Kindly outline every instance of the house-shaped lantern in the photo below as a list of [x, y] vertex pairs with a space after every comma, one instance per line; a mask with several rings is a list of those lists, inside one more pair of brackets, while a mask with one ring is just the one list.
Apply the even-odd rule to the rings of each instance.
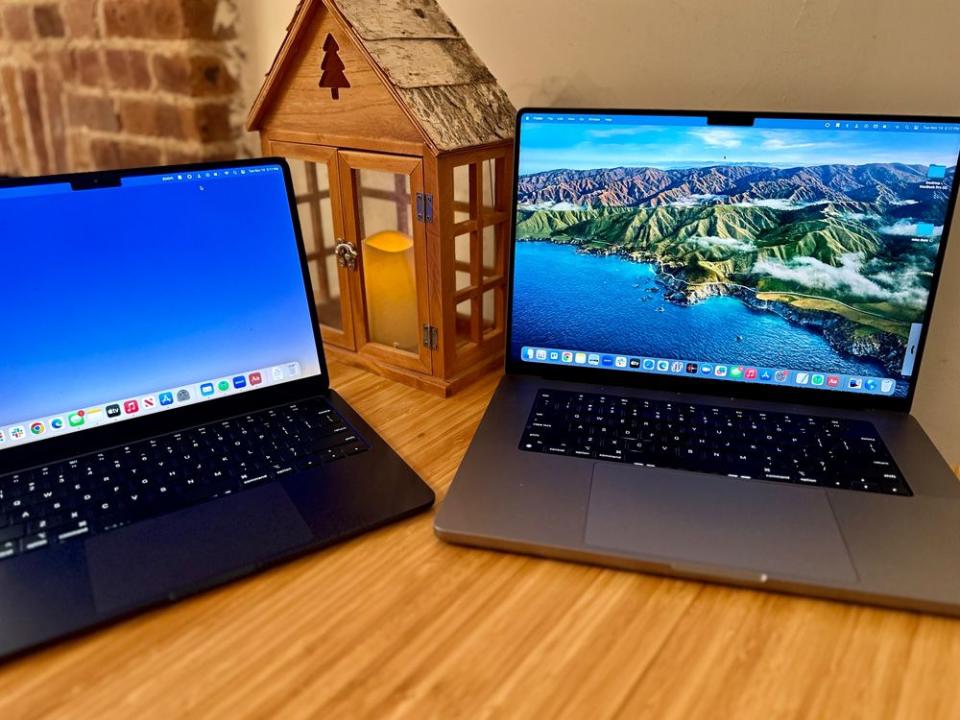
[[514, 108], [491, 74], [433, 0], [302, 0], [248, 118], [248, 129], [260, 132], [264, 155], [283, 156], [290, 162], [325, 346], [338, 357], [437, 394], [447, 395], [497, 363], [503, 354], [509, 208], [512, 184]]

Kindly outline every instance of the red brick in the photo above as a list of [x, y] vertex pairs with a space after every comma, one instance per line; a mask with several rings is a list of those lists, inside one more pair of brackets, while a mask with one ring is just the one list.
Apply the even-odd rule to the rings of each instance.
[[203, 153], [200, 149], [188, 151], [177, 149], [168, 149], [164, 154], [163, 162], [168, 165], [178, 165], [199, 163], [205, 160]]
[[73, 38], [82, 38], [99, 37], [100, 31], [97, 14], [97, 0], [68, 0], [62, 5], [69, 36]]
[[40, 96], [38, 79], [36, 71], [32, 68], [28, 68], [22, 71], [21, 76], [28, 125], [33, 143], [33, 149], [39, 172], [48, 174], [50, 170], [50, 158], [46, 141], [46, 132]]
[[235, 138], [236, 134], [230, 120], [231, 113], [229, 105], [224, 103], [198, 105], [190, 114], [190, 122], [186, 129], [186, 134], [189, 139], [194, 139], [204, 143], [214, 143], [227, 141]]
[[49, 63], [45, 63], [43, 67], [43, 95], [45, 104], [47, 108], [47, 117], [50, 128], [53, 156], [52, 161], [55, 172], [66, 172], [69, 168], [67, 160], [66, 137], [62, 99], [62, 80], [55, 67]]
[[64, 22], [58, 6], [50, 4], [51, 5], [39, 5], [34, 7], [34, 19], [37, 32], [40, 37], [63, 37], [65, 34]]
[[158, 89], [170, 92], [186, 94], [186, 89], [189, 85], [191, 69], [189, 61], [181, 55], [173, 56], [158, 55], [153, 57], [153, 72]]
[[5, 111], [2, 101], [0, 101], [0, 174], [13, 174], [16, 170], [12, 147], [7, 133], [8, 123], [5, 116]]
[[198, 0], [104, 0], [103, 9], [106, 35], [114, 37], [129, 37], [158, 39], [187, 37], [182, 4], [190, 4]]
[[182, 109], [167, 102], [148, 100], [122, 100], [119, 104], [120, 122], [124, 132], [130, 134], [165, 138], [186, 139]]
[[232, 94], [238, 89], [239, 85], [222, 58], [212, 55], [199, 55], [190, 57], [158, 55], [153, 58], [153, 71], [157, 84], [157, 88], [165, 91], [195, 97], [211, 97]]
[[5, 25], [10, 39], [16, 41], [28, 40], [34, 38], [34, 30], [29, 6], [23, 5], [10, 5], [5, 7], [3, 12]]
[[215, 150], [208, 149], [203, 153], [204, 161], [209, 162], [223, 161], [237, 158], [239, 150], [238, 146], [230, 146], [228, 147], [222, 147]]
[[[232, 28], [214, 25], [223, 17], [216, 10], [224, 0], [0, 0], [0, 43], [16, 43], [0, 69], [0, 173], [30, 174], [47, 170], [76, 171], [99, 167], [113, 167], [234, 157], [239, 150], [239, 128], [232, 124], [231, 103], [240, 88], [226, 49], [213, 46], [217, 40], [236, 37]], [[100, 40], [106, 37], [152, 40], [205, 40], [196, 46], [179, 42], [132, 45]], [[28, 44], [35, 38], [66, 38], [70, 42]], [[151, 91], [161, 91], [155, 98], [146, 94]]]
[[68, 131], [67, 136], [69, 167], [71, 171], [82, 171], [91, 170], [94, 168], [90, 146], [90, 140], [84, 133], [76, 131]]
[[131, 37], [157, 39], [169, 38], [216, 39], [232, 39], [237, 36], [233, 26], [217, 26], [215, 22], [219, 0], [103, 0], [103, 11], [106, 35], [113, 37]]
[[106, 50], [104, 56], [107, 72], [114, 87], [122, 89], [137, 89], [142, 90], [149, 89], [151, 82], [151, 77], [147, 57], [143, 51], [135, 50]]
[[116, 111], [112, 100], [106, 97], [86, 95], [70, 94], [67, 98], [68, 113], [71, 126], [76, 127], [85, 127], [95, 130], [112, 132], [120, 129]]
[[231, 123], [229, 105], [225, 103], [204, 104], [195, 106], [178, 106], [168, 102], [149, 100], [120, 100], [119, 105], [120, 124], [124, 132], [136, 135], [192, 141], [203, 143], [215, 143], [227, 141], [235, 138], [236, 132]]
[[152, 145], [122, 140], [111, 140], [95, 138], [89, 143], [94, 167], [98, 169], [108, 169], [157, 165], [161, 162], [162, 154], [160, 149]]
[[222, 58], [208, 55], [190, 57], [190, 94], [197, 97], [202, 97], [232, 94], [238, 89], [237, 80], [229, 71]]
[[0, 69], [0, 77], [6, 97], [10, 118], [9, 135], [12, 151], [12, 155], [16, 158], [15, 162], [20, 174], [33, 174], [33, 169], [27, 141], [26, 130], [23, 121], [23, 113], [20, 103], [17, 80], [17, 74], [14, 68], [10, 66], [5, 66]]
[[75, 82], [77, 75], [77, 70], [75, 52], [69, 49], [63, 49], [55, 54], [60, 73], [65, 82]]
[[213, 162], [231, 160], [238, 157], [238, 148], [228, 148], [218, 147], [215, 151], [203, 146], [199, 146], [193, 150], [171, 149], [167, 150], [164, 156], [164, 163], [173, 165], [176, 164], [191, 164], [203, 162]]
[[93, 48], [84, 48], [73, 51], [73, 62], [75, 69], [75, 77], [82, 84], [95, 87], [102, 87], [105, 81], [105, 72], [100, 50]]
[[189, 37], [197, 39], [213, 39], [217, 38], [228, 39], [234, 36], [233, 28], [217, 28], [214, 22], [217, 10], [218, 0], [187, 0], [183, 5], [183, 19], [185, 31]]

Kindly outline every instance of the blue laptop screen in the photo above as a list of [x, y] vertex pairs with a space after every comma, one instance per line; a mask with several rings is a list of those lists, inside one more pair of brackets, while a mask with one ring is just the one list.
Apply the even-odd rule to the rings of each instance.
[[706, 117], [532, 112], [522, 115], [520, 126], [510, 352], [516, 361], [787, 386], [802, 389], [906, 397], [913, 381], [960, 153], [960, 124], [890, 120], [756, 118], [752, 126], [710, 126]]
[[278, 164], [126, 177], [119, 187], [74, 191], [69, 184], [0, 188], [0, 273], [4, 297], [0, 325], [0, 449], [35, 441], [320, 373], [320, 366], [282, 170]]

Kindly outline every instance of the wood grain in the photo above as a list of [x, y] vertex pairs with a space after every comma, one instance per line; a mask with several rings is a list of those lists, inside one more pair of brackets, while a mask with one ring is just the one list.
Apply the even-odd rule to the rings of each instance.
[[[303, 227], [304, 241], [309, 249], [312, 245], [319, 254], [315, 277], [323, 280], [321, 287], [321, 299], [329, 302], [329, 291], [324, 292], [326, 281], [326, 246], [335, 246], [345, 235], [344, 227], [342, 193], [351, 187], [341, 188], [338, 155], [336, 148], [298, 143], [275, 141], [264, 135], [265, 152], [266, 156], [277, 156], [317, 164], [317, 170], [307, 168], [308, 183], [317, 183], [317, 171], [323, 168], [321, 175], [325, 181], [323, 189], [329, 193], [329, 209], [333, 234], [333, 238], [322, 238], [323, 225], [319, 215], [320, 207], [317, 203], [311, 203], [312, 221], [310, 227], [313, 235], [309, 237], [307, 228]], [[349, 289], [353, 272], [337, 263], [336, 269], [340, 293], [340, 327], [322, 325], [321, 330], [324, 343], [352, 350], [356, 348], [353, 311]]]
[[[355, 147], [354, 139], [363, 138], [372, 141], [385, 137], [408, 143], [422, 143], [423, 136], [385, 85], [363, 51], [326, 7], [319, 7], [309, 20], [297, 20], [310, 23], [296, 48], [290, 47], [285, 53], [293, 53], [281, 77], [270, 81], [276, 84], [276, 89], [263, 92], [251, 112], [251, 124], [267, 132], [278, 129], [306, 132], [322, 131], [330, 136], [342, 136], [334, 144], [341, 147]], [[333, 100], [330, 92], [319, 87], [324, 52], [323, 45], [328, 34], [335, 38], [350, 87], [341, 91], [339, 99]]]
[[[513, 142], [512, 133], [514, 110], [482, 62], [459, 35], [434, 0], [417, 0], [413, 3], [378, 3], [374, 0], [302, 0], [288, 29], [288, 33], [248, 116], [247, 129], [260, 131], [264, 152], [326, 164], [330, 177], [339, 180], [339, 193], [331, 192], [330, 203], [341, 222], [336, 234], [359, 248], [358, 202], [353, 170], [359, 168], [407, 174], [412, 204], [424, 192], [436, 218], [413, 222], [419, 330], [437, 338], [437, 348], [418, 342], [415, 352], [370, 341], [363, 286], [362, 251], [357, 272], [341, 273], [343, 328], [322, 327], [325, 340], [341, 349], [345, 361], [441, 396], [449, 396], [501, 361], [504, 343], [506, 276], [504, 272]], [[475, 163], [469, 228], [454, 224], [453, 163]], [[472, 283], [468, 297], [456, 297], [454, 232], [472, 234]], [[337, 97], [320, 86], [325, 62], [330, 62], [328, 40], [333, 40], [349, 87], [338, 82]], [[499, 249], [497, 271], [492, 277], [481, 273], [479, 265], [484, 227], [493, 227]], [[489, 160], [496, 166], [496, 207], [482, 208], [480, 163]], [[456, 307], [465, 301], [471, 308], [467, 338], [458, 337]], [[481, 316], [485, 301], [493, 310], [492, 328]]]
[[[606, 717], [651, 718], [741, 717], [952, 718], [960, 715], [960, 623], [950, 619], [772, 594], [456, 547], [435, 539], [429, 513], [222, 588], [12, 662], [0, 668], [1, 718], [179, 718], [183, 717], [386, 718]], [[443, 497], [497, 381], [493, 374], [446, 401], [335, 362], [330, 367], [337, 388]]]

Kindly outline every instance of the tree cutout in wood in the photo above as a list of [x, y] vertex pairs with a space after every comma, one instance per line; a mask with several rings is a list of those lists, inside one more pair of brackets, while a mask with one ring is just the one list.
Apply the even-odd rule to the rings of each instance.
[[332, 34], [328, 34], [323, 44], [324, 57], [321, 64], [322, 74], [319, 83], [320, 88], [330, 88], [332, 99], [339, 100], [339, 88], [349, 88], [350, 84], [344, 73], [345, 67], [339, 55], [339, 46]]

